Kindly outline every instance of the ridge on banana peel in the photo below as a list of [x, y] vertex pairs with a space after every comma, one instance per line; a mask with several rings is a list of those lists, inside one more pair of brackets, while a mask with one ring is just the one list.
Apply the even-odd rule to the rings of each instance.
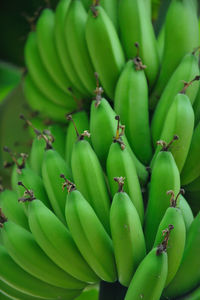
[[197, 196], [200, 191], [199, 138], [200, 101], [199, 62], [200, 39], [197, 18], [197, 0], [171, 0], [159, 36], [156, 36], [151, 20], [151, 6], [155, 9], [155, 0], [60, 0], [54, 12], [49, 6], [38, 15], [33, 31], [28, 35], [24, 51], [26, 68], [23, 80], [24, 92], [29, 106], [37, 112], [38, 123], [30, 116], [19, 116], [31, 129], [33, 138], [30, 154], [20, 153], [13, 146], [3, 147], [8, 155], [4, 167], [11, 167], [11, 182], [12, 190], [4, 189], [4, 182], [0, 182], [0, 298], [66, 300], [87, 298], [87, 291], [97, 286], [100, 300], [199, 300], [200, 273], [199, 256], [199, 197], [193, 198], [193, 190]]

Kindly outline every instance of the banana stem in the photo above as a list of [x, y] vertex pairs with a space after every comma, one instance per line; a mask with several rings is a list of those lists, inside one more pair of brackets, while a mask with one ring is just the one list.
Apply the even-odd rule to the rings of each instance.
[[123, 286], [118, 282], [112, 283], [110, 283], [102, 281], [101, 280], [100, 285], [99, 300], [124, 300], [125, 295], [127, 290], [127, 288]]

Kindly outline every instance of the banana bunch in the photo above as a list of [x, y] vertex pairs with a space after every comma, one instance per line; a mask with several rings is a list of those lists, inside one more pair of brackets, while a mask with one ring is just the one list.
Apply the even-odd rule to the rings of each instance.
[[34, 31], [29, 34], [25, 48], [26, 73], [23, 81], [26, 98], [32, 109], [39, 111], [42, 118], [47, 117], [54, 121], [46, 128], [37, 128], [32, 121], [21, 115], [22, 122], [32, 130], [33, 140], [29, 155], [15, 152], [5, 146], [9, 159], [5, 166], [12, 166], [11, 190], [0, 188], [0, 299], [59, 299], [63, 300], [78, 299], [86, 289], [99, 285], [99, 300], [176, 300], [181, 299], [200, 300], [200, 212], [194, 215], [188, 192], [200, 192], [200, 82], [199, 53], [200, 39], [196, 0], [171, 0], [160, 34], [156, 37], [151, 20], [151, 0], [60, 0], [55, 12], [48, 8], [44, 9], [39, 17]]

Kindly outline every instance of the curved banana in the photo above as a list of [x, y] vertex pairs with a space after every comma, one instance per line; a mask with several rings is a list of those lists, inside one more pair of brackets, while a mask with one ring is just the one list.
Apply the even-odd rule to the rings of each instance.
[[67, 46], [70, 56], [72, 62], [75, 70], [81, 80], [81, 81], [88, 93], [88, 95], [93, 95], [93, 91], [95, 90], [95, 81], [94, 70], [89, 54], [86, 42], [85, 34], [85, 30], [87, 18], [87, 13], [81, 1], [79, 0], [72, 0], [66, 17], [65, 24], [65, 37], [67, 44]]
[[[77, 140], [77, 136], [72, 123], [70, 122], [68, 127], [65, 141], [65, 159], [67, 163], [67, 165], [71, 167], [71, 160], [72, 152], [74, 144]], [[80, 132], [82, 132], [89, 129], [89, 123], [88, 116], [86, 112], [87, 111], [80, 111], [73, 114], [73, 119], [76, 124], [77, 130]]]
[[159, 67], [159, 59], [156, 39], [150, 17], [149, 16], [149, 12], [147, 8], [144, 0], [134, 0], [136, 1], [128, 0], [120, 0], [119, 5], [119, 19], [120, 35], [126, 54], [126, 56], [129, 60], [137, 55], [137, 51], [134, 45], [136, 42], [140, 44], [141, 50], [140, 55], [143, 62], [147, 67], [145, 71], [150, 87], [152, 87], [158, 75]]
[[144, 71], [145, 66], [142, 63], [141, 59], [137, 56], [134, 60], [127, 62], [120, 76], [115, 89], [114, 108], [116, 112], [120, 117], [122, 122], [126, 127], [126, 135], [133, 151], [140, 161], [146, 165], [149, 163], [152, 157], [152, 148], [150, 130], [149, 124], [148, 101], [148, 86], [146, 78]]
[[6, 283], [2, 280], [0, 278], [0, 299], [3, 300], [4, 300], [4, 298], [2, 298], [2, 295], [4, 295], [8, 297], [9, 298], [5, 298], [5, 299], [22, 300], [36, 300], [47, 299], [49, 298], [44, 298], [32, 296], [21, 292], [15, 289]]
[[163, 243], [156, 248], [154, 248], [147, 254], [138, 267], [134, 275], [130, 284], [124, 300], [148, 299], [149, 300], [159, 300], [164, 287], [167, 275], [168, 267], [168, 260], [166, 251], [167, 243], [167, 238]]
[[177, 202], [179, 195], [183, 193], [181, 189], [175, 198], [174, 191], [167, 191], [167, 193], [172, 195], [170, 201], [170, 207], [166, 211], [159, 225], [155, 239], [154, 246], [155, 247], [161, 243], [163, 238], [163, 234], [165, 234], [165, 230], [169, 224], [173, 224], [173, 231], [171, 232], [168, 244], [168, 248], [167, 252], [168, 256], [168, 271], [167, 278], [165, 283], [165, 287], [168, 286], [173, 279], [181, 263], [183, 255], [185, 245], [186, 235], [186, 230], [184, 221], [182, 213], [180, 209], [181, 208], [177, 208]]
[[164, 295], [173, 299], [178, 296], [181, 296], [190, 291], [199, 285], [200, 279], [200, 262], [199, 258], [200, 248], [200, 233], [199, 235], [200, 227], [200, 214], [199, 212], [193, 221], [188, 232], [186, 242], [185, 248], [181, 264], [173, 280], [170, 284], [166, 289]]
[[66, 174], [67, 177], [71, 179], [71, 174], [70, 170], [65, 161], [60, 155], [58, 152], [53, 149], [48, 149], [45, 153], [42, 166], [42, 177], [43, 181], [49, 200], [54, 211], [57, 216], [62, 222], [66, 223], [65, 221], [64, 212], [67, 193], [67, 192], [62, 190], [62, 181], [60, 177], [60, 174]]
[[[151, 125], [152, 137], [154, 145], [155, 146], [157, 141], [160, 137], [169, 108], [173, 102], [176, 95], [180, 92], [183, 87], [183, 81], [190, 82], [195, 76], [199, 74], [198, 59], [194, 52], [186, 55], [184, 57], [170, 78], [161, 96], [153, 114]], [[193, 104], [199, 87], [199, 82], [195, 82], [186, 90], [186, 94], [187, 94], [192, 104]]]
[[98, 1], [95, 1], [88, 15], [86, 26], [86, 39], [88, 48], [95, 70], [98, 74], [102, 85], [106, 93], [110, 99], [114, 100], [115, 86], [123, 67], [125, 63], [125, 59], [122, 47], [118, 36], [115, 28], [110, 19], [102, 7], [98, 5]]
[[119, 183], [119, 190], [114, 196], [111, 207], [110, 212], [110, 220], [111, 234], [113, 242], [115, 258], [117, 267], [118, 277], [119, 282], [123, 285], [128, 287], [135, 271], [138, 265], [144, 257], [146, 253], [145, 241], [141, 223], [139, 216], [136, 209], [128, 195], [128, 194], [123, 191], [124, 177], [119, 177], [113, 179]]
[[140, 218], [141, 223], [143, 224], [144, 214], [144, 209], [142, 195], [138, 177], [134, 163], [130, 154], [122, 138], [122, 132], [120, 133], [119, 117], [118, 120], [118, 125], [117, 132], [109, 151], [107, 160], [106, 165], [107, 174], [110, 188], [112, 196], [116, 193], [118, 188], [116, 184], [113, 179], [115, 177], [125, 177], [126, 179], [124, 186], [124, 191], [128, 194], [136, 209]]
[[35, 239], [38, 244], [51, 260], [61, 268], [72, 276], [82, 281], [93, 283], [100, 281], [96, 274], [92, 271], [81, 255], [73, 240], [69, 231], [57, 217], [39, 200], [34, 200], [29, 203], [28, 214], [28, 219], [31, 231]]
[[1, 280], [2, 280], [13, 288], [20, 292], [25, 293], [29, 295], [34, 297], [38, 297], [52, 300], [55, 299], [62, 299], [71, 300], [80, 294], [82, 290], [69, 290], [60, 288], [49, 284], [43, 281], [36, 278], [25, 271], [17, 264], [14, 261], [8, 254], [6, 249], [0, 244], [0, 260], [1, 264], [0, 273]]
[[116, 31], [118, 31], [119, 24], [118, 23], [118, 7], [119, 3], [118, 2], [120, 1], [116, 0], [109, 0], [111, 1], [104, 0], [100, 0], [100, 6], [103, 7], [103, 8], [111, 20], [113, 24], [115, 27]]
[[190, 183], [196, 179], [200, 176], [200, 166], [199, 162], [200, 142], [200, 121], [199, 123], [196, 127], [193, 133], [190, 146], [185, 163], [181, 173], [181, 181], [182, 185], [186, 185]]
[[[162, 132], [159, 139], [170, 142], [175, 135], [178, 139], [170, 148], [171, 153], [172, 153], [175, 160], [180, 173], [181, 173], [187, 157], [191, 142], [193, 133], [194, 125], [194, 114], [192, 106], [190, 101], [187, 95], [183, 93], [180, 93], [176, 95], [172, 104], [170, 107], [165, 120]], [[151, 165], [152, 165], [154, 160], [156, 156], [159, 151], [159, 145], [158, 145], [153, 158]]]
[[47, 116], [56, 121], [63, 122], [64, 122], [64, 118], [65, 114], [70, 112], [74, 109], [66, 108], [62, 107], [52, 102], [44, 95], [40, 92], [29, 75], [26, 75], [26, 76], [23, 83], [24, 83], [23, 87], [26, 99], [28, 103], [33, 110], [38, 111], [40, 112], [42, 116]]
[[10, 220], [28, 230], [29, 230], [29, 228], [28, 221], [23, 208], [18, 202], [18, 195], [16, 191], [6, 190], [4, 190], [4, 191], [0, 193], [0, 206], [2, 209], [2, 210], [9, 220]]
[[83, 289], [87, 284], [76, 279], [61, 269], [51, 261], [41, 249], [36, 242], [32, 234], [20, 226], [10, 221], [8, 221], [3, 224], [2, 233], [3, 243], [12, 259], [23, 269], [27, 272], [41, 280], [50, 284], [54, 285], [58, 287], [69, 289]]
[[[183, 1], [176, 0], [172, 0], [169, 7], [166, 18], [165, 23], [165, 34], [164, 49], [161, 69], [158, 81], [157, 81], [150, 99], [151, 107], [154, 108], [162, 92], [171, 76], [185, 55], [186, 54], [194, 49], [194, 48], [199, 46], [199, 32], [198, 23], [197, 12], [191, 3], [191, 0], [181, 0]], [[177, 24], [177, 18], [178, 20], [178, 27]]]
[[84, 87], [75, 70], [71, 60], [70, 56], [65, 39], [65, 21], [68, 11], [71, 0], [60, 0], [56, 8], [55, 17], [55, 23], [54, 34], [56, 49], [58, 53], [59, 58], [62, 64], [64, 70], [72, 84], [72, 90], [74, 86], [76, 90], [80, 92], [83, 97], [87, 96], [88, 94], [87, 90]]
[[60, 124], [51, 124], [53, 125], [49, 125], [47, 131], [49, 134], [53, 136], [53, 146], [56, 151], [64, 158], [65, 158], [65, 138], [67, 129], [66, 126], [60, 126]]
[[[37, 41], [36, 32], [31, 32], [28, 37], [25, 47], [25, 61], [30, 75], [34, 83], [34, 85], [38, 87], [39, 91], [43, 94], [45, 99], [46, 98], [51, 102], [61, 106], [64, 108], [72, 110], [76, 108], [76, 104], [71, 94], [72, 93], [68, 94], [62, 90], [57, 85], [52, 79], [46, 70], [42, 61], [40, 57]], [[39, 101], [35, 100], [39, 103]]]
[[41, 176], [42, 170], [42, 163], [45, 151], [45, 141], [42, 139], [38, 139], [38, 137], [35, 137], [33, 140], [30, 152], [29, 159], [30, 166], [32, 170], [40, 176]]
[[[90, 117], [90, 128], [92, 145], [104, 169], [106, 168], [106, 162], [109, 150], [112, 143], [113, 138], [116, 133], [116, 127], [117, 129], [115, 118], [116, 114], [106, 99], [97, 94], [96, 100], [92, 102], [91, 106]], [[137, 172], [139, 179], [144, 185], [148, 176], [146, 169], [142, 163], [138, 160], [132, 151], [127, 140], [124, 135], [124, 142], [134, 162]], [[99, 87], [99, 94], [101, 90]]]
[[54, 12], [50, 9], [46, 8], [42, 12], [37, 22], [36, 27], [36, 35], [39, 52], [41, 59], [47, 71], [50, 75], [54, 82], [66, 93], [70, 95], [68, 88], [71, 87], [71, 83], [64, 70], [61, 63], [56, 49], [54, 33], [55, 27], [55, 16]]
[[194, 216], [191, 208], [186, 199], [181, 195], [180, 194], [180, 199], [178, 205], [176, 206], [180, 209], [183, 216], [184, 221], [185, 223], [186, 231], [187, 233], [194, 219]]
[[89, 265], [100, 278], [105, 281], [111, 282], [115, 282], [117, 278], [113, 247], [112, 241], [102, 225], [100, 221], [92, 208], [86, 199], [82, 195], [79, 191], [77, 191], [72, 183], [69, 183], [68, 187], [69, 191], [66, 204], [66, 209], [65, 211], [67, 223], [71, 232], [72, 236], [80, 251], [83, 256]]
[[[76, 126], [70, 115], [69, 118], [74, 123], [77, 136], [77, 140], [73, 147], [71, 165], [72, 169], [73, 179], [78, 189], [88, 201], [92, 207], [105, 228], [108, 233], [110, 232], [109, 220], [110, 200], [109, 195], [104, 176], [100, 163], [97, 156], [95, 152], [88, 141], [84, 140], [84, 136], [89, 136], [89, 134], [86, 130], [82, 135], [78, 133]], [[61, 172], [64, 174], [66, 172]]]
[[152, 170], [149, 192], [148, 200], [145, 218], [145, 223], [144, 230], [147, 249], [148, 251], [152, 248], [160, 221], [161, 221], [166, 211], [169, 206], [170, 200], [170, 196], [166, 194], [166, 191], [173, 190], [176, 195], [180, 189], [180, 178], [179, 171], [177, 167], [174, 159], [172, 153], [168, 151], [168, 148], [164, 147], [158, 154], [155, 160]]

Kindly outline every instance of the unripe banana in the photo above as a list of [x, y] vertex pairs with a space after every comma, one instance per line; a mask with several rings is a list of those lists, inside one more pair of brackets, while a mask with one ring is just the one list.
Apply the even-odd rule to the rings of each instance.
[[[77, 140], [73, 147], [72, 156], [72, 160], [71, 162], [73, 178], [78, 190], [80, 191], [90, 204], [92, 207], [108, 233], [110, 232], [109, 219], [110, 200], [102, 168], [96, 154], [88, 141], [84, 140], [84, 136], [88, 136], [89, 133], [86, 131], [80, 136], [75, 126], [77, 136]], [[73, 121], [70, 115], [69, 118]], [[64, 174], [66, 172], [61, 172]]]
[[[77, 138], [76, 132], [75, 132], [73, 124], [70, 122], [68, 127], [65, 141], [65, 159], [67, 163], [67, 165], [71, 167], [71, 159], [73, 147], [75, 142], [76, 142]], [[85, 111], [81, 111], [74, 114], [73, 115], [73, 119], [76, 124], [78, 132], [82, 132], [89, 129], [89, 122], [87, 114]]]
[[157, 39], [157, 45], [159, 57], [161, 62], [162, 62], [164, 48], [165, 36], [165, 27], [163, 24], [159, 32]]
[[3, 281], [1, 279], [0, 282], [0, 299], [3, 300], [4, 300], [4, 297], [2, 296], [5, 296], [5, 300], [7, 299], [20, 300], [34, 300], [49, 299], [47, 298], [35, 297], [21, 292], [13, 288], [9, 285]]
[[82, 195], [78, 190], [74, 190], [74, 185], [70, 183], [69, 188], [70, 192], [68, 194], [65, 211], [67, 223], [71, 232], [72, 236], [80, 251], [83, 256], [89, 265], [101, 279], [110, 282], [116, 281], [116, 269], [113, 248], [112, 240], [107, 233], [101, 223], [94, 211], [86, 199]]
[[158, 226], [165, 213], [166, 210], [169, 206], [170, 197], [165, 192], [169, 190], [173, 190], [177, 194], [180, 189], [180, 177], [179, 172], [172, 154], [163, 148], [157, 156], [154, 163], [152, 170], [148, 201], [147, 206], [145, 218], [145, 224], [144, 228], [146, 244], [148, 252], [152, 248], [155, 238]]
[[197, 287], [196, 289], [186, 296], [184, 297], [182, 297], [178, 300], [199, 300], [200, 298], [200, 287]]
[[42, 175], [42, 163], [45, 151], [45, 141], [42, 139], [37, 138], [39, 137], [35, 137], [33, 140], [30, 152], [29, 161], [31, 169], [40, 176]]
[[166, 251], [167, 243], [167, 237], [161, 245], [160, 244], [157, 248], [153, 248], [145, 257], [140, 264], [135, 273], [129, 287], [124, 300], [137, 300], [141, 299], [148, 300], [159, 300], [164, 287], [167, 275], [168, 267], [168, 260]]
[[17, 264], [14, 261], [8, 254], [6, 249], [0, 244], [0, 260], [1, 264], [0, 273], [1, 278], [4, 282], [22, 293], [26, 293], [31, 296], [49, 299], [62, 299], [71, 300], [80, 294], [82, 290], [69, 290], [56, 287], [36, 278], [25, 271]]
[[50, 99], [50, 101], [63, 107], [67, 109], [68, 108], [72, 110], [76, 108], [76, 104], [72, 98], [71, 94], [68, 94], [59, 88], [55, 82], [52, 79], [46, 70], [40, 56], [35, 32], [31, 32], [28, 37], [25, 47], [25, 59], [27, 67], [28, 67], [29, 73], [33, 81], [34, 85], [38, 87], [39, 91], [43, 94], [45, 99]]
[[118, 2], [120, 1], [116, 0], [109, 0], [111, 1], [104, 0], [100, 0], [100, 7], [101, 5], [111, 20], [116, 29], [117, 32], [118, 30], [118, 26], [119, 28], [118, 21], [118, 4], [119, 6]]
[[168, 254], [168, 271], [167, 278], [165, 283], [165, 287], [169, 285], [169, 284], [173, 279], [180, 265], [183, 255], [185, 245], [186, 235], [186, 230], [184, 221], [181, 210], [176, 207], [179, 194], [184, 192], [181, 190], [175, 198], [174, 191], [168, 191], [167, 193], [172, 195], [171, 200], [170, 198], [171, 205], [166, 211], [159, 225], [155, 239], [153, 248], [160, 244], [163, 238], [163, 234], [165, 234], [165, 230], [169, 224], [173, 224], [173, 230], [169, 238], [167, 254]]
[[51, 261], [41, 249], [36, 242], [32, 234], [20, 226], [10, 221], [6, 221], [3, 225], [2, 231], [3, 243], [7, 250], [9, 254], [17, 264], [27, 272], [41, 280], [50, 284], [54, 285], [58, 287], [70, 289], [81, 289], [85, 287], [86, 283], [80, 281], [76, 279], [61, 269]]
[[133, 151], [141, 162], [147, 165], [150, 161], [152, 157], [152, 149], [150, 131], [149, 125], [148, 102], [148, 86], [144, 71], [145, 66], [142, 64], [141, 60], [138, 56], [133, 60], [127, 62], [120, 76], [116, 86], [114, 103], [114, 107], [116, 112], [120, 117], [122, 122], [126, 127], [126, 135]]
[[65, 26], [65, 37], [67, 44], [67, 46], [72, 62], [77, 73], [89, 95], [92, 95], [95, 88], [95, 82], [94, 71], [92, 63], [89, 54], [86, 42], [85, 33], [85, 28], [87, 20], [87, 12], [84, 7], [80, 0], [73, 0], [70, 5], [69, 10], [66, 17]]
[[57, 124], [53, 124], [47, 127], [49, 128], [43, 132], [46, 132], [53, 136], [53, 146], [56, 151], [64, 158], [65, 158], [65, 143], [66, 129], [66, 125], [65, 127], [61, 127], [61, 126]]
[[42, 177], [43, 181], [49, 200], [54, 211], [57, 216], [61, 221], [65, 223], [64, 211], [65, 207], [66, 197], [67, 193], [64, 190], [63, 192], [61, 184], [62, 182], [60, 178], [60, 174], [66, 174], [67, 177], [71, 179], [71, 174], [70, 170], [65, 161], [54, 149], [47, 149], [44, 156], [42, 167]]
[[182, 185], [186, 185], [190, 183], [196, 179], [200, 176], [200, 165], [199, 161], [200, 143], [200, 121], [193, 133], [193, 134], [190, 146], [186, 160], [183, 168], [181, 174], [181, 181]]
[[159, 59], [156, 40], [151, 20], [149, 16], [149, 12], [146, 7], [146, 3], [142, 0], [134, 0], [136, 1], [128, 0], [120, 0], [119, 5], [119, 23], [121, 40], [125, 50], [127, 59], [130, 59], [136, 56], [137, 52], [133, 45], [138, 42], [141, 47], [141, 51], [140, 55], [143, 62], [147, 67], [146, 72], [147, 78], [151, 87], [153, 85], [157, 77], [159, 69]]
[[98, 74], [103, 87], [106, 93], [110, 98], [110, 99], [114, 100], [114, 96], [115, 86], [121, 71], [125, 63], [125, 59], [122, 47], [116, 31], [114, 26], [112, 22], [102, 7], [98, 5], [98, 1], [95, 1], [88, 15], [86, 26], [86, 38], [87, 44], [89, 51], [95, 70]]
[[138, 213], [127, 193], [123, 192], [124, 177], [114, 178], [119, 184], [119, 190], [114, 196], [111, 207], [110, 212], [110, 220], [111, 234], [113, 242], [115, 258], [117, 267], [118, 277], [119, 282], [123, 285], [128, 287], [135, 271], [138, 265], [144, 257], [146, 253], [144, 235], [142, 229], [141, 222]]
[[[168, 142], [172, 140], [173, 136], [177, 136], [178, 140], [169, 148], [175, 160], [180, 173], [182, 170], [187, 157], [192, 138], [193, 131], [194, 127], [194, 114], [192, 106], [188, 96], [182, 93], [178, 93], [168, 111], [160, 138], [160, 140], [164, 140], [164, 141]], [[156, 156], [159, 151], [159, 145], [158, 145], [153, 158], [151, 165], [153, 165], [154, 160]]]
[[120, 133], [119, 118], [118, 119], [118, 126], [116, 136], [110, 148], [108, 155], [106, 166], [110, 189], [113, 197], [116, 192], [117, 192], [118, 188], [116, 184], [113, 179], [115, 177], [125, 177], [126, 179], [124, 187], [124, 191], [128, 194], [136, 209], [140, 217], [141, 223], [143, 223], [144, 213], [144, 209], [142, 195], [138, 178], [134, 163], [130, 154], [124, 143], [122, 137], [121, 139], [123, 133]]
[[[199, 33], [197, 13], [193, 6], [191, 4], [191, 0], [173, 0], [170, 4], [167, 14], [165, 24], [165, 35], [164, 50], [162, 64], [160, 73], [159, 78], [154, 88], [153, 92], [151, 96], [151, 107], [153, 108], [157, 102], [157, 99], [161, 94], [163, 90], [174, 71], [177, 67], [185, 54], [193, 50], [194, 48], [199, 46]], [[177, 18], [178, 20], [178, 27], [177, 24]]]
[[80, 280], [87, 282], [97, 282], [100, 280], [96, 275], [90, 268], [82, 257], [72, 238], [70, 233], [66, 227], [62, 223], [40, 200], [34, 200], [29, 204], [28, 213], [28, 218], [31, 231], [36, 241], [43, 250], [50, 258], [56, 264], [65, 271], [74, 277]]
[[53, 11], [47, 8], [42, 11], [37, 23], [36, 28], [37, 43], [41, 59], [45, 67], [52, 78], [57, 85], [65, 92], [69, 94], [68, 88], [71, 87], [71, 83], [68, 78], [64, 71], [57, 52], [54, 38], [55, 22], [55, 16]]
[[65, 21], [68, 11], [71, 0], [60, 0], [56, 8], [55, 17], [55, 23], [54, 34], [56, 49], [58, 53], [59, 58], [62, 64], [64, 70], [72, 84], [72, 90], [74, 86], [76, 90], [80, 92], [83, 97], [88, 95], [88, 93], [81, 82], [75, 70], [71, 60], [70, 56], [65, 39]]
[[187, 191], [192, 192], [199, 191], [200, 189], [200, 175], [199, 177], [189, 184], [184, 187], [186, 190]]
[[191, 208], [186, 199], [181, 195], [180, 196], [180, 200], [178, 206], [177, 204], [178, 209], [179, 207], [183, 216], [184, 221], [185, 223], [186, 231], [187, 233], [194, 219], [193, 213]]
[[7, 217], [8, 219], [21, 226], [28, 230], [29, 230], [29, 228], [28, 221], [23, 208], [18, 202], [18, 196], [17, 192], [9, 190], [4, 190], [4, 191], [0, 193], [0, 206], [2, 209], [2, 210]]
[[23, 88], [25, 95], [27, 101], [31, 108], [40, 112], [43, 116], [48, 117], [56, 121], [63, 122], [65, 113], [70, 112], [74, 109], [66, 108], [64, 108], [52, 102], [38, 90], [30, 76], [31, 75], [26, 75], [24, 82]]
[[81, 0], [86, 10], [88, 11], [91, 5], [91, 0]]
[[[186, 82], [191, 82], [199, 72], [198, 61], [197, 56], [193, 53], [189, 53], [184, 57], [172, 75], [165, 88], [158, 103], [154, 112], [152, 121], [151, 126], [153, 142], [155, 147], [157, 141], [160, 137], [164, 124], [166, 117], [170, 107], [173, 102], [175, 97], [181, 90], [183, 86], [183, 80]], [[199, 86], [199, 82], [193, 82], [191, 86], [186, 90], [186, 94], [187, 94], [192, 104], [193, 104], [196, 97]]]
[[173, 280], [170, 284], [165, 291], [164, 295], [173, 299], [178, 296], [184, 295], [186, 293], [190, 291], [199, 285], [200, 279], [200, 262], [199, 258], [200, 248], [200, 233], [199, 235], [200, 227], [200, 214], [199, 212], [193, 221], [191, 225], [187, 236], [185, 248], [181, 264], [177, 273]]
[[[115, 118], [116, 114], [108, 102], [105, 98], [101, 98], [101, 94], [102, 90], [100, 87], [97, 87], [98, 92], [97, 95], [96, 100], [92, 102], [91, 106], [90, 119], [90, 128], [92, 144], [95, 151], [104, 169], [106, 166], [106, 162], [109, 150], [112, 143], [112, 140], [116, 133], [116, 127], [117, 129]], [[130, 155], [131, 155], [135, 165], [137, 172], [139, 178], [142, 184], [145, 184], [146, 180], [147, 180], [148, 174], [144, 166], [136, 157], [132, 151], [125, 136], [124, 137], [124, 142], [129, 150]]]

